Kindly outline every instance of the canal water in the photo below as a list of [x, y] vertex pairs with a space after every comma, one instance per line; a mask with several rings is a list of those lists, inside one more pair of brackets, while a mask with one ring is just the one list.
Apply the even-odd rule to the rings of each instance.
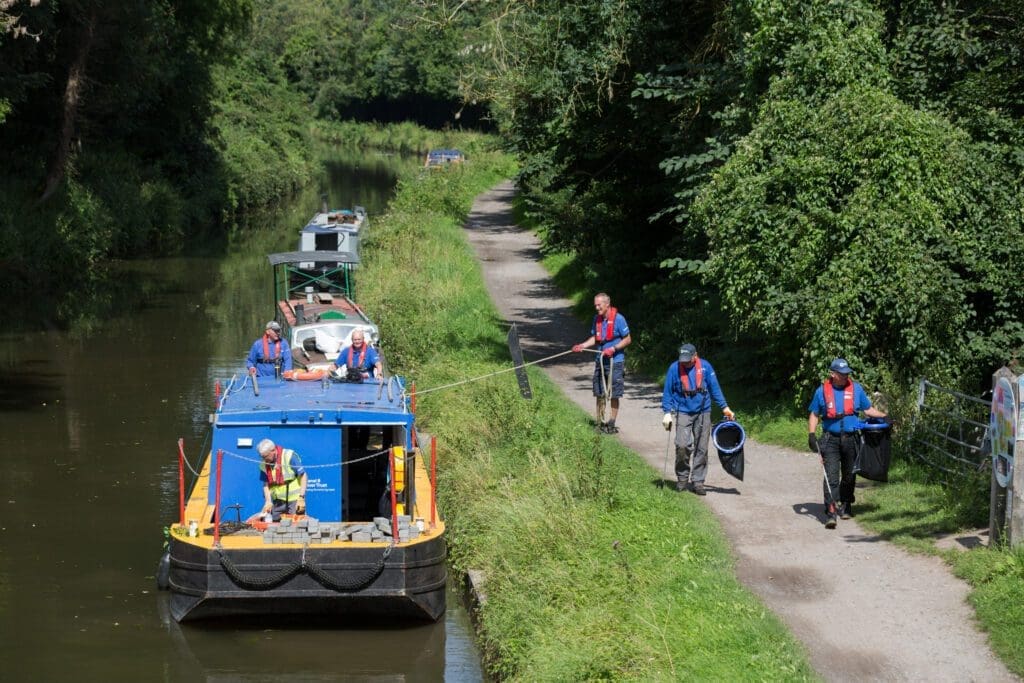
[[0, 498], [0, 660], [5, 681], [478, 681], [483, 678], [469, 620], [458, 593], [450, 588], [446, 618], [436, 624], [367, 629], [333, 624], [265, 624], [178, 625], [167, 614], [167, 595], [155, 589], [155, 571], [162, 552], [164, 529], [177, 515], [177, 438], [184, 438], [186, 455], [195, 466], [205, 446], [216, 381], [238, 370], [247, 351], [272, 315], [272, 286], [266, 253], [296, 249], [299, 230], [327, 193], [331, 207], [366, 206], [372, 226], [393, 193], [397, 171], [417, 161], [381, 157], [346, 161], [336, 156], [324, 164], [322, 182], [275, 211], [253, 218], [233, 232], [226, 255], [167, 259], [128, 264], [117, 275], [134, 302], [87, 333], [48, 331], [20, 334], [0, 332], [0, 441], [3, 458]]

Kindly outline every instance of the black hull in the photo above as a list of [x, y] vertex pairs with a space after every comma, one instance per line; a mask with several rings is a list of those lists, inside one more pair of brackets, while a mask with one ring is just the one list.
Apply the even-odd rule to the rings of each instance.
[[[232, 617], [287, 615], [330, 616], [409, 621], [437, 621], [446, 609], [446, 542], [441, 537], [429, 541], [393, 548], [378, 574], [385, 547], [261, 548], [223, 550], [228, 562], [223, 562], [221, 553], [172, 538], [170, 548], [169, 586], [171, 615], [177, 622]], [[263, 590], [252, 587], [284, 574], [290, 575], [274, 587]], [[338, 584], [365, 584], [357, 588], [337, 589]], [[329, 577], [330, 581], [318, 580], [317, 575]]]

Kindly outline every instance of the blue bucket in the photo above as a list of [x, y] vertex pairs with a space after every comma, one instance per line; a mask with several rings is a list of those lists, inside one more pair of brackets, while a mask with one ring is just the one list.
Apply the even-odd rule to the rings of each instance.
[[739, 423], [727, 420], [717, 423], [714, 427], [712, 433], [712, 440], [716, 448], [720, 454], [731, 455], [742, 450], [745, 442], [745, 431]]
[[744, 476], [744, 459], [743, 448], [745, 441], [745, 430], [736, 422], [727, 420], [716, 424], [713, 428], [711, 436], [718, 453], [719, 460], [724, 470], [732, 476], [742, 481]]

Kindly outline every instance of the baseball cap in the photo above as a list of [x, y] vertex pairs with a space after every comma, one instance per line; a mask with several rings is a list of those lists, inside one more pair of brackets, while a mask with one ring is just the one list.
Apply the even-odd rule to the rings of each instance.
[[281, 327], [279, 323], [275, 321], [271, 320], [266, 325], [266, 329], [269, 329], [279, 333], [281, 331]]
[[696, 353], [695, 345], [687, 343], [680, 346], [679, 351], [679, 361], [685, 363], [692, 361]]
[[847, 361], [841, 358], [835, 358], [830, 365], [829, 370], [843, 374], [851, 374], [851, 369]]

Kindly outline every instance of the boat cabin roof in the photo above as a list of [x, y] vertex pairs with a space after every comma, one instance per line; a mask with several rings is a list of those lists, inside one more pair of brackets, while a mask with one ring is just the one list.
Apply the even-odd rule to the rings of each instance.
[[316, 380], [289, 380], [264, 377], [259, 377], [259, 396], [253, 390], [251, 379], [242, 375], [225, 393], [218, 410], [217, 422], [236, 421], [259, 423], [289, 423], [295, 426], [306, 424], [324, 426], [330, 423], [351, 423], [358, 420], [358, 414], [363, 414], [367, 421], [376, 423], [411, 424], [414, 416], [407, 411], [403, 390], [404, 384], [401, 378], [393, 377], [388, 380], [391, 384], [390, 392], [386, 382], [382, 387], [375, 381], [357, 383]]
[[339, 263], [350, 264], [360, 264], [359, 256], [351, 252], [321, 250], [323, 251], [298, 251], [277, 253], [268, 255], [268, 262], [275, 267], [283, 265], [297, 265], [303, 263], [314, 263], [335, 264]]

